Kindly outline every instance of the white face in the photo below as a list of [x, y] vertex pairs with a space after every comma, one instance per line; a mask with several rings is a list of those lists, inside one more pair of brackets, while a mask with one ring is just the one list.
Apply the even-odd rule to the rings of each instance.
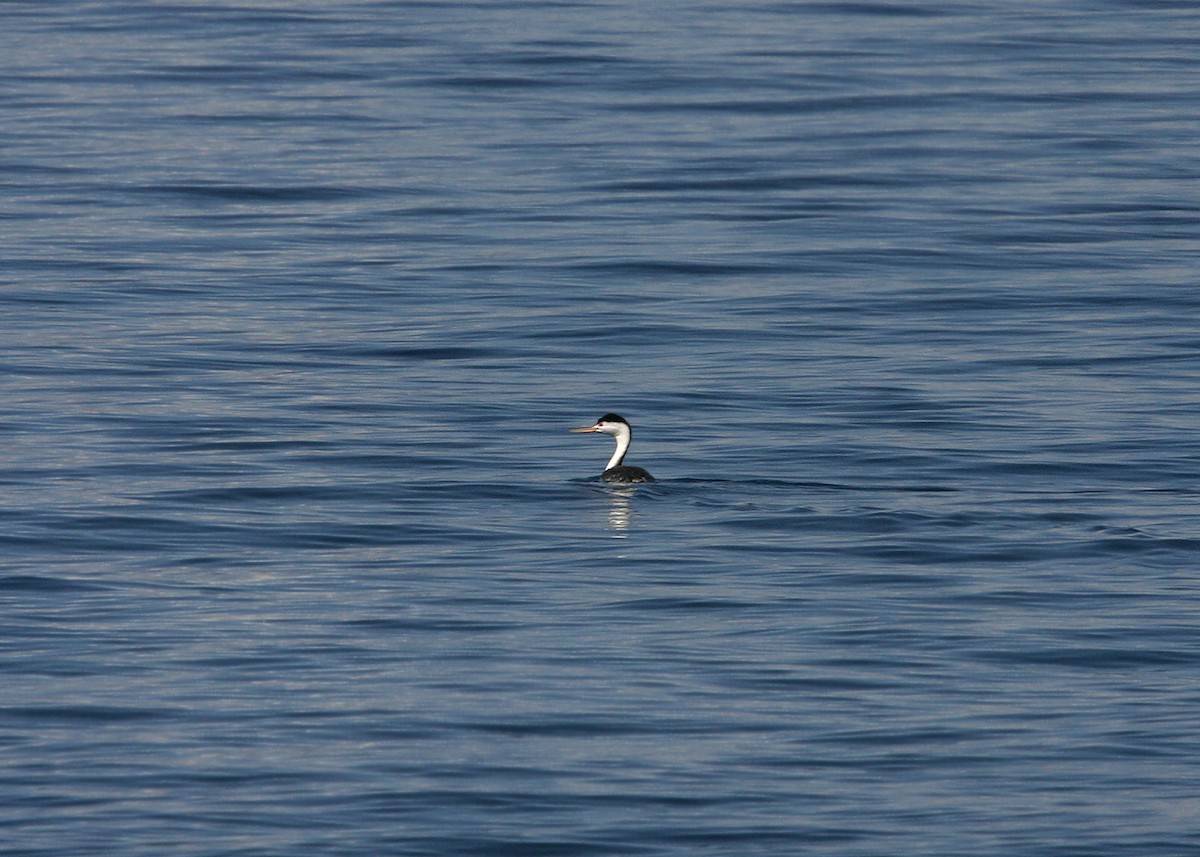
[[571, 433], [603, 433], [615, 437], [627, 436], [629, 433], [629, 427], [625, 422], [600, 420], [595, 424], [591, 426], [569, 429]]
[[624, 424], [608, 421], [601, 421], [596, 424], [596, 430], [599, 432], [614, 436], [620, 432]]

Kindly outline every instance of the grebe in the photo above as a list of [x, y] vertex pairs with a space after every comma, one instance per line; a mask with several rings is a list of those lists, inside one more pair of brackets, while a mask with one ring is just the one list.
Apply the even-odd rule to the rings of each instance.
[[598, 420], [593, 426], [570, 429], [572, 433], [603, 433], [614, 437], [616, 444], [615, 451], [599, 479], [606, 482], [628, 484], [654, 481], [653, 477], [645, 470], [639, 467], [621, 464], [631, 444], [631, 429], [629, 423], [619, 415], [607, 413]]

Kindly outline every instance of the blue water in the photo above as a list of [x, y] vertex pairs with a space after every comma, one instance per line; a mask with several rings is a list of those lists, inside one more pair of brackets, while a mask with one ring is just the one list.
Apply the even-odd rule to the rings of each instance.
[[[495, 2], [147, 2], [8, 2], [0, 6], [0, 844], [4, 855], [1023, 855], [1200, 854], [1200, 113], [1200, 8], [1190, 2]], [[607, 437], [566, 433], [612, 410], [629, 418], [636, 436], [628, 462], [652, 470], [655, 484], [621, 489], [594, 482], [612, 448]]]

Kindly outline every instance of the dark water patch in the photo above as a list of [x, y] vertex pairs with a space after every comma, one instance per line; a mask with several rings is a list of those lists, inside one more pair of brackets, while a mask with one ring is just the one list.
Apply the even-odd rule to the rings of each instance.
[[[851, 665], [844, 660], [830, 665], [834, 667], [829, 675], [808, 675], [798, 674], [762, 675], [751, 672], [726, 678], [722, 683], [732, 688], [747, 692], [784, 694], [805, 693], [827, 694], [884, 692], [902, 687], [903, 682], [881, 678], [863, 678], [839, 672], [838, 668], [848, 671]], [[762, 764], [788, 766], [787, 762], [779, 758], [763, 760]]]
[[586, 738], [614, 738], [622, 736], [630, 736], [664, 734], [700, 734], [707, 731], [706, 727], [696, 725], [682, 718], [641, 718], [635, 723], [619, 716], [607, 717], [593, 717], [584, 715], [565, 717], [548, 716], [526, 721], [511, 719], [503, 722], [489, 721], [458, 723], [457, 727], [466, 731], [513, 738], [533, 737], [544, 740], [579, 737]]
[[1036, 649], [1007, 649], [1000, 651], [977, 651], [973, 653], [974, 659], [1012, 665], [1041, 666], [1057, 666], [1089, 671], [1121, 671], [1143, 667], [1194, 665], [1200, 662], [1200, 653], [1193, 650], [1166, 649], [1152, 650], [1097, 647], [1054, 648], [1047, 647]]
[[[651, 112], [658, 114], [722, 114], [756, 116], [803, 116], [846, 113], [869, 114], [876, 112], [932, 111], [952, 108], [977, 100], [979, 95], [967, 92], [929, 92], [920, 94], [908, 93], [902, 95], [868, 94], [833, 96], [791, 97], [783, 95], [765, 98], [752, 97], [724, 100], [682, 100], [678, 101], [644, 100], [620, 106], [622, 111]], [[995, 104], [1012, 103], [1022, 104], [1030, 101], [1071, 102], [1069, 97], [998, 96], [990, 95], [986, 100]], [[867, 181], [877, 187], [919, 186], [919, 179], [896, 176], [879, 176]]]
[[498, 634], [514, 630], [517, 626], [513, 623], [501, 622], [492, 622], [462, 618], [432, 617], [407, 617], [377, 618], [349, 619], [347, 626], [356, 630], [368, 631], [374, 633], [403, 634], [414, 632], [444, 633], [455, 635], [460, 633], [475, 634]]
[[983, 606], [1010, 607], [1033, 613], [1067, 610], [1094, 610], [1119, 608], [1155, 599], [1152, 595], [1115, 589], [1103, 590], [1064, 590], [1055, 585], [1032, 586], [1017, 588], [1010, 586], [994, 586], [982, 591], [958, 591], [953, 594], [953, 600], [964, 606], [975, 604]]
[[107, 724], [140, 723], [172, 718], [180, 713], [157, 708], [152, 709], [126, 706], [88, 705], [75, 704], [56, 706], [0, 706], [0, 718], [11, 721], [32, 721], [45, 724], [56, 724], [69, 723], [83, 725], [103, 726]]
[[[802, 175], [735, 176], [697, 177], [692, 170], [672, 178], [632, 179], [602, 183], [587, 189], [606, 194], [691, 194], [697, 192], [718, 192], [734, 195], [743, 193], [868, 188], [876, 189], [898, 183], [899, 179], [886, 179], [875, 176], [857, 176], [853, 175], [831, 176], [824, 174]], [[755, 269], [732, 269], [725, 273], [752, 273]]]
[[536, 69], [602, 69], [636, 65], [635, 61], [612, 52], [612, 45], [606, 42], [556, 40], [552, 42], [533, 43], [506, 58], [507, 63], [518, 66], [526, 66]]
[[918, 566], [1019, 566], [1029, 564], [1043, 564], [1054, 560], [1071, 559], [1082, 561], [1084, 556], [1075, 545], [1034, 540], [1013, 544], [1000, 540], [990, 543], [985, 540], [973, 540], [964, 544], [950, 544], [945, 541], [926, 538], [914, 538], [900, 541], [884, 542], [864, 542], [844, 547], [845, 552], [851, 555], [894, 563]]
[[[515, 834], [510, 838], [493, 835], [462, 836], [442, 834], [410, 837], [388, 843], [402, 846], [418, 857], [434, 857], [447, 854], [460, 854], [466, 857], [495, 855], [499, 857], [520, 857], [524, 855], [552, 857], [606, 857], [626, 853], [634, 855], [654, 853], [654, 846], [633, 844], [617, 846], [607, 842], [588, 838], [578, 839], [551, 836], [544, 839], [535, 839], [530, 835]], [[480, 806], [475, 809], [493, 808]]]
[[931, 529], [955, 531], [979, 526], [981, 522], [972, 516], [958, 514], [947, 517], [930, 513], [876, 509], [861, 510], [853, 509], [831, 515], [807, 508], [772, 514], [744, 514], [735, 509], [730, 517], [720, 522], [721, 526], [736, 530], [769, 532], [806, 531], [825, 534], [832, 533], [853, 534], [871, 537], [895, 534], [923, 533]]
[[682, 277], [726, 277], [736, 275], [761, 274], [781, 270], [781, 267], [763, 261], [723, 262], [707, 262], [692, 260], [628, 259], [622, 260], [577, 261], [566, 267], [573, 272], [593, 276], [609, 276], [623, 278]]
[[[106, 587], [93, 581], [76, 578], [30, 574], [8, 574], [0, 577], [0, 592], [27, 593], [66, 593], [103, 591]], [[27, 539], [26, 544], [32, 543], [34, 539]]]
[[[890, 754], [902, 755], [913, 745], [931, 745], [939, 747], [975, 743], [986, 737], [1011, 734], [1011, 730], [980, 730], [975, 728], [961, 729], [931, 727], [915, 728], [880, 726], [861, 730], [837, 730], [825, 736], [824, 741], [851, 746], [874, 746], [886, 748]], [[957, 756], [957, 762], [966, 762], [966, 756]], [[911, 761], [916, 765], [920, 760], [914, 756]], [[979, 756], [975, 759], [982, 762], [987, 757]]]
[[369, 193], [368, 189], [314, 185], [294, 186], [274, 186], [209, 183], [189, 184], [166, 184], [142, 187], [133, 189], [145, 194], [170, 194], [198, 200], [214, 200], [234, 202], [257, 203], [312, 201], [334, 201], [342, 199], [357, 198]]
[[297, 485], [293, 486], [248, 486], [213, 488], [196, 490], [171, 490], [149, 495], [134, 495], [130, 498], [149, 504], [218, 506], [259, 505], [271, 505], [281, 502], [313, 502], [346, 500], [361, 496], [361, 488], [348, 486]]
[[458, 89], [490, 91], [525, 90], [537, 90], [554, 87], [556, 83], [539, 77], [533, 77], [510, 75], [455, 75], [451, 76], [430, 78], [425, 82], [430, 85]]
[[[779, 478], [753, 477], [678, 477], [668, 480], [662, 480], [664, 486], [679, 486], [682, 490], [690, 492], [693, 487], [712, 487], [718, 489], [726, 488], [733, 489], [744, 488], [752, 490], [759, 489], [769, 489], [773, 492], [802, 492], [806, 490], [829, 492], [872, 490], [840, 483], [817, 482]], [[894, 486], [889, 486], [888, 490], [896, 490]]]
[[211, 510], [203, 516], [98, 513], [59, 516], [25, 524], [23, 533], [0, 535], [0, 541], [14, 547], [33, 547], [51, 537], [62, 551], [140, 554], [165, 550], [189, 550], [221, 548], [244, 550], [270, 548], [310, 550], [348, 549], [367, 546], [401, 546], [453, 541], [461, 543], [488, 542], [500, 537], [484, 528], [459, 525], [452, 526], [407, 522], [401, 526], [385, 523], [355, 523], [330, 514], [326, 520], [297, 522], [280, 515], [259, 515], [242, 522], [215, 521]]
[[906, 18], [937, 18], [955, 15], [957, 13], [922, 5], [909, 5], [898, 3], [839, 2], [820, 2], [804, 5], [804, 14], [819, 17], [829, 13], [853, 16], [876, 16]]
[[1087, 552], [1097, 555], [1133, 556], [1170, 554], [1193, 555], [1200, 552], [1200, 538], [1168, 537], [1151, 535], [1139, 532], [1119, 534], [1105, 533], [1103, 538], [1093, 539], [1087, 544]]
[[623, 613], [627, 611], [675, 612], [680, 611], [688, 613], [700, 611], [737, 611], [757, 609], [760, 605], [754, 602], [746, 602], [733, 599], [711, 599], [684, 597], [654, 597], [620, 601], [606, 605], [606, 609]]
[[[366, 82], [374, 80], [375, 75], [348, 69], [308, 68], [301, 66], [281, 67], [248, 61], [244, 62], [215, 62], [180, 65], [176, 64], [162, 64], [133, 74], [102, 77], [101, 81], [140, 83], [150, 76], [158, 83], [183, 84], [194, 83], [208, 85], [223, 81], [234, 86], [275, 81], [292, 83], [298, 81], [339, 82]], [[223, 123], [241, 127], [249, 119], [259, 123], [274, 121], [280, 123], [302, 121], [309, 122], [326, 120], [342, 122], [353, 116], [332, 111], [308, 114], [301, 112], [292, 113], [289, 121], [287, 111], [282, 110], [275, 113], [240, 113], [223, 116], [216, 114], [187, 117], [187, 124]]]
[[[539, 339], [564, 341], [576, 347], [585, 346], [592, 347], [599, 345], [629, 347], [642, 347], [656, 345], [668, 339], [679, 346], [689, 342], [711, 344], [722, 339], [722, 331], [691, 327], [685, 324], [675, 324], [614, 318], [610, 320], [598, 319], [596, 325], [582, 328], [565, 328], [547, 332]], [[593, 355], [592, 360], [613, 360], [620, 359], [618, 354], [602, 352]]]
[[486, 358], [529, 356], [527, 352], [522, 352], [501, 346], [489, 347], [463, 346], [425, 346], [421, 347], [394, 347], [374, 349], [359, 349], [355, 352], [351, 352], [352, 356], [378, 358], [397, 361], [458, 360], [487, 359]]

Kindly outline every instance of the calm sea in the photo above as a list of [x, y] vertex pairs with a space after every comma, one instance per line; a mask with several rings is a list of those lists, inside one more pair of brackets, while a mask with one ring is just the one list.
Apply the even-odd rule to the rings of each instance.
[[[1200, 10], [1191, 0], [756, 2], [272, 2], [268, 0], [17, 1], [0, 4], [0, 848], [13, 857], [490, 855], [1137, 857], [1200, 854]], [[654, 485], [613, 489], [595, 481], [613, 447], [605, 436], [567, 434], [610, 410], [634, 424], [631, 462], [657, 475]]]

